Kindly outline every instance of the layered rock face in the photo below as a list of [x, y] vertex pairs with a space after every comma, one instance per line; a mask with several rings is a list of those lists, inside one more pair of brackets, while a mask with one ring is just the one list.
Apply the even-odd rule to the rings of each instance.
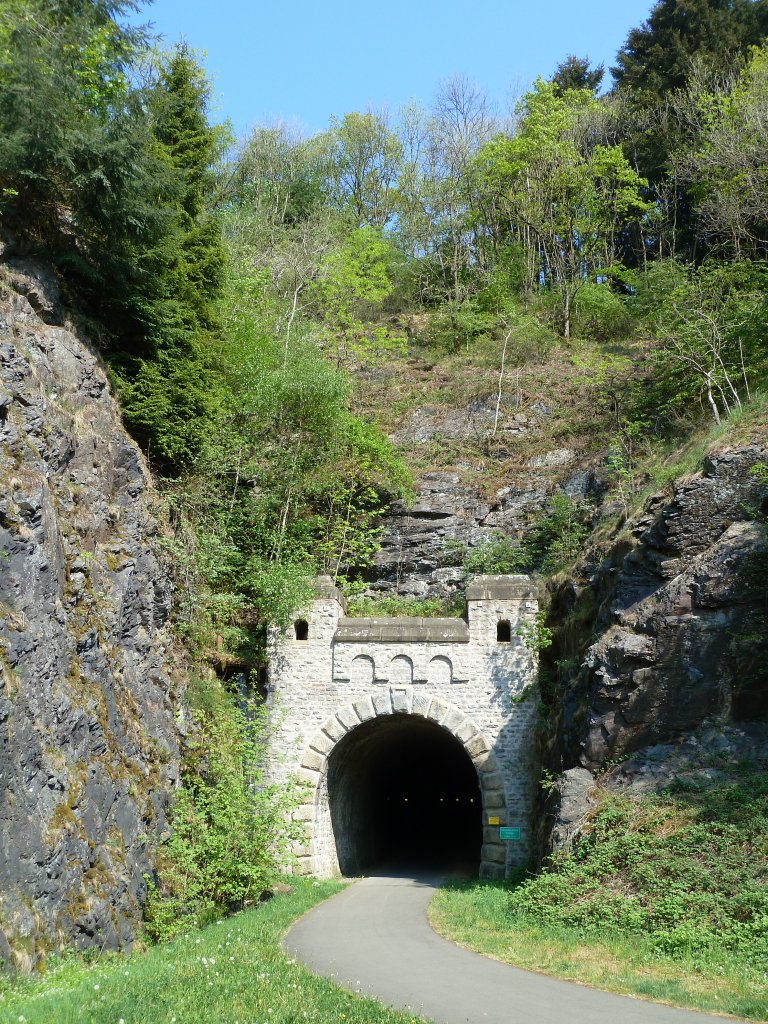
[[[467, 550], [502, 533], [510, 537], [521, 536], [536, 516], [541, 514], [552, 494], [558, 490], [577, 502], [601, 491], [591, 466], [582, 464], [575, 450], [559, 448], [525, 460], [521, 468], [504, 473], [504, 485], [489, 494], [481, 484], [482, 468], [464, 463], [446, 469], [423, 472], [414, 478], [415, 499], [409, 504], [395, 502], [385, 518], [380, 547], [369, 575], [369, 594], [397, 594], [410, 597], [447, 598], [464, 588], [467, 578], [461, 566]], [[429, 407], [418, 408], [391, 437], [396, 445], [418, 452], [423, 445], [443, 439], [472, 442], [491, 439], [496, 415], [495, 400], [486, 399], [457, 410]], [[527, 436], [537, 434], [550, 409], [537, 401], [524, 412], [501, 404], [498, 419], [499, 454], [503, 465], [506, 448], [525, 446]]]
[[[573, 665], [570, 675], [558, 693], [562, 708], [557, 747], [560, 764], [593, 768], [646, 747], [676, 740], [694, 732], [706, 722], [745, 722], [768, 717], [768, 538], [764, 522], [766, 493], [751, 470], [756, 464], [767, 462], [768, 450], [755, 444], [710, 455], [700, 473], [676, 481], [672, 494], [658, 494], [604, 551], [601, 562], [587, 559], [578, 574], [555, 593], [551, 619], [557, 630], [552, 660]], [[584, 650], [584, 638], [592, 635], [593, 643]]]
[[0, 959], [24, 968], [44, 950], [64, 945], [116, 948], [129, 946], [135, 934], [153, 842], [165, 827], [165, 811], [179, 771], [172, 643], [167, 624], [171, 598], [169, 580], [150, 543], [158, 530], [148, 508], [149, 476], [138, 448], [126, 434], [99, 359], [63, 320], [54, 280], [31, 264], [0, 264]]
[[416, 498], [408, 507], [402, 502], [395, 502], [386, 519], [380, 548], [375, 557], [370, 593], [392, 593], [416, 597], [445, 597], [464, 587], [465, 576], [460, 564], [466, 548], [492, 536], [494, 531], [487, 521], [491, 513], [491, 506], [476, 489], [463, 483], [458, 473], [447, 471], [436, 471], [423, 474], [416, 482]]

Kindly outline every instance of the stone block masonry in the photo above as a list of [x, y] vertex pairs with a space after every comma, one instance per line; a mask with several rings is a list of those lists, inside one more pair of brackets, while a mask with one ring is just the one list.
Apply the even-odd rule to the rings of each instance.
[[[300, 870], [323, 877], [332, 876], [354, 861], [354, 847], [366, 840], [354, 838], [361, 807], [354, 789], [370, 751], [387, 758], [387, 745], [401, 726], [426, 741], [440, 732], [473, 767], [480, 796], [476, 825], [483, 840], [480, 855], [481, 877], [500, 877], [529, 858], [535, 773], [536, 657], [519, 635], [521, 625], [533, 623], [538, 607], [535, 591], [527, 576], [480, 576], [467, 589], [467, 619], [347, 618], [344, 598], [327, 577], [319, 578], [312, 606], [286, 630], [271, 633], [269, 697], [272, 717], [271, 758], [273, 777], [282, 780], [298, 776], [307, 786], [307, 799], [298, 816], [306, 822], [306, 841], [299, 850]], [[520, 828], [520, 841], [501, 842], [499, 825]], [[433, 784], [424, 773], [412, 780], [415, 790]]]

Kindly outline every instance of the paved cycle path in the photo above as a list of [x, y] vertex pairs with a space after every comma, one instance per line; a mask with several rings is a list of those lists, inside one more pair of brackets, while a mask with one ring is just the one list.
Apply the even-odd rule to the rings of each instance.
[[427, 920], [427, 907], [438, 883], [436, 878], [384, 876], [362, 879], [314, 909], [293, 925], [284, 941], [284, 949], [312, 970], [355, 992], [372, 996], [391, 1006], [422, 1014], [438, 1024], [722, 1024], [725, 1019], [607, 993], [509, 966], [457, 947], [434, 933]]

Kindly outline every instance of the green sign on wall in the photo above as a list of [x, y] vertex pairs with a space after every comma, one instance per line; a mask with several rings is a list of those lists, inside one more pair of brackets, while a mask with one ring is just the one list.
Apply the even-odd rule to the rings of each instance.
[[520, 841], [521, 830], [520, 827], [500, 827], [499, 832], [499, 836], [500, 840], [511, 841]]

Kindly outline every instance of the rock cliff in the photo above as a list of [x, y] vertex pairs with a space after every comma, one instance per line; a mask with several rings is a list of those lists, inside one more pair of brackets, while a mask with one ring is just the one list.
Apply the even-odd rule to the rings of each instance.
[[[561, 492], [577, 502], [598, 495], [602, 489], [589, 456], [567, 448], [546, 448], [541, 454], [519, 458], [521, 450], [535, 437], [540, 448], [542, 425], [552, 410], [537, 399], [524, 412], [508, 402], [500, 405], [495, 474], [489, 474], [487, 466], [467, 462], [465, 452], [454, 465], [415, 473], [414, 498], [410, 503], [394, 502], [385, 518], [378, 552], [368, 576], [369, 594], [397, 594], [410, 597], [449, 598], [467, 584], [462, 564], [467, 550], [501, 534], [512, 537], [522, 535], [535, 517], [542, 513], [553, 493]], [[421, 450], [430, 443], [442, 443], [447, 439], [472, 452], [473, 445], [490, 442], [496, 413], [494, 397], [474, 401], [462, 409], [428, 406], [416, 408], [390, 436], [409, 462], [419, 464]], [[504, 486], [488, 488], [487, 480], [490, 475], [498, 476]], [[518, 449], [515, 461], [509, 457], [512, 447]]]
[[549, 655], [550, 699], [555, 727], [550, 759], [554, 768], [596, 767], [654, 745], [677, 741], [709, 722], [747, 722], [768, 716], [768, 539], [765, 525], [766, 493], [750, 469], [768, 458], [764, 444], [757, 443], [710, 454], [700, 472], [677, 480], [669, 493], [656, 494], [613, 538], [591, 549], [571, 577], [556, 588], [550, 613], [556, 640]]
[[151, 870], [153, 841], [164, 828], [167, 803], [178, 774], [177, 714], [172, 642], [167, 623], [171, 602], [169, 580], [153, 549], [158, 530], [149, 509], [150, 479], [141, 454], [124, 430], [100, 360], [64, 317], [55, 281], [49, 273], [29, 263], [0, 263], [0, 959], [24, 967], [33, 962], [43, 950], [66, 945], [118, 948], [131, 945], [139, 919], [144, 873]]

